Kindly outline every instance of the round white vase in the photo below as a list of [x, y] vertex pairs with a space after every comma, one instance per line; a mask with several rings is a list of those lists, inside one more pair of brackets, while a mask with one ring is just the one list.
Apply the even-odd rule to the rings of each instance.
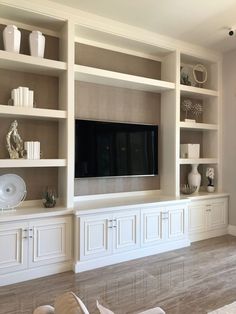
[[39, 31], [32, 31], [29, 36], [30, 52], [31, 56], [39, 57], [43, 58], [44, 57], [45, 43], [45, 36]]
[[188, 182], [189, 186], [196, 186], [197, 188], [195, 192], [198, 192], [200, 187], [201, 179], [201, 175], [198, 171], [198, 164], [192, 164], [192, 169], [190, 173], [188, 175]]
[[215, 187], [213, 186], [207, 186], [207, 191], [211, 193], [213, 193], [215, 191]]
[[19, 31], [15, 25], [7, 25], [3, 31], [3, 35], [4, 49], [9, 52], [19, 53], [20, 49], [21, 36], [21, 32]]

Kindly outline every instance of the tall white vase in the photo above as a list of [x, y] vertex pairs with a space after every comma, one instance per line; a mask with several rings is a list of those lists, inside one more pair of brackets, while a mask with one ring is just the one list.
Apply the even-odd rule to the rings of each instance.
[[4, 49], [9, 52], [19, 53], [20, 49], [21, 36], [21, 32], [19, 31], [15, 25], [7, 25], [3, 31], [3, 35]]
[[196, 186], [197, 188], [195, 192], [198, 192], [200, 187], [201, 181], [201, 175], [198, 171], [198, 164], [192, 164], [192, 169], [190, 173], [188, 175], [188, 182], [189, 186]]
[[32, 31], [32, 32], [29, 36], [30, 51], [31, 55], [32, 56], [39, 57], [43, 58], [44, 57], [45, 43], [45, 38], [40, 31]]

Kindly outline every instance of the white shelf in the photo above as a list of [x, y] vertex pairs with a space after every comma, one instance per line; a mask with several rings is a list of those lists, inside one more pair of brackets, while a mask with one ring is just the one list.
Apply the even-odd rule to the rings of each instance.
[[67, 115], [67, 112], [63, 110], [56, 110], [48, 109], [34, 108], [24, 107], [12, 106], [0, 105], [0, 117], [5, 117], [24, 118], [52, 120], [55, 120], [66, 119]]
[[181, 95], [185, 96], [194, 97], [198, 96], [196, 97], [200, 98], [213, 97], [217, 97], [218, 95], [218, 91], [202, 88], [185, 85], [182, 84], [180, 85]]
[[52, 76], [59, 76], [61, 73], [67, 69], [67, 66], [65, 62], [58, 61], [54, 60], [52, 60], [36, 57], [20, 54], [7, 52], [2, 50], [0, 50], [0, 68], [9, 70], [27, 72], [40, 74]]
[[203, 158], [189, 159], [185, 158], [187, 159], [180, 158], [179, 160], [179, 164], [216, 164], [218, 163], [218, 159], [216, 158]]
[[184, 129], [192, 131], [201, 131], [214, 130], [218, 130], [218, 125], [216, 124], [197, 123], [191, 122], [179, 122], [179, 127], [182, 129]]
[[146, 91], [153, 92], [159, 92], [176, 89], [174, 83], [158, 80], [142, 77], [127, 74], [111, 71], [104, 70], [80, 65], [75, 65], [75, 79], [79, 81], [108, 85], [113, 86], [133, 89]]
[[66, 164], [66, 159], [44, 159], [36, 160], [18, 159], [0, 159], [0, 168], [18, 168], [25, 167], [23, 168], [32, 167], [65, 167], [67, 163]]

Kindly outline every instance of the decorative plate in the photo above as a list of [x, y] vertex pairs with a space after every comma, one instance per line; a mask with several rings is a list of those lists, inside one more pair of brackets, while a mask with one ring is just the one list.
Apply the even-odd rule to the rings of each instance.
[[13, 174], [7, 174], [0, 176], [0, 209], [8, 209], [13, 208], [17, 206], [25, 199], [26, 195], [26, 186], [24, 181], [20, 176]]

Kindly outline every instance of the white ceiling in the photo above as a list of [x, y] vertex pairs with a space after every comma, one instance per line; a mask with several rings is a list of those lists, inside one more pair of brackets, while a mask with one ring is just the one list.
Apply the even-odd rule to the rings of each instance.
[[236, 48], [236, 36], [228, 37], [228, 27], [236, 26], [236, 0], [53, 0], [53, 1], [85, 11], [128, 24], [146, 29], [147, 30], [188, 42], [221, 51], [228, 51]]

